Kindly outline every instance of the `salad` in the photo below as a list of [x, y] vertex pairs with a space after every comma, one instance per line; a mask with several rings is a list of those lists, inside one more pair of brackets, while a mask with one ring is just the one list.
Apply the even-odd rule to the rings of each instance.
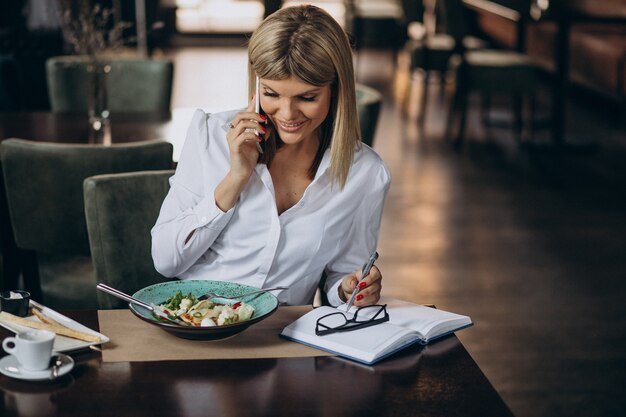
[[183, 295], [181, 291], [177, 291], [176, 294], [171, 297], [164, 303], [157, 306], [169, 316], [176, 317], [193, 326], [204, 327], [227, 325], [248, 320], [254, 315], [254, 308], [249, 304], [242, 302], [236, 302], [230, 305], [216, 303], [211, 300], [206, 300], [198, 301], [196, 297], [192, 294]]

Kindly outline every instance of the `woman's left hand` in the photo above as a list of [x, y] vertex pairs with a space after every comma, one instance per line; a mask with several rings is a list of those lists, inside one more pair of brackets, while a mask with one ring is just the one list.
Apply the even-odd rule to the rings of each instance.
[[[382, 275], [379, 269], [374, 265], [371, 269], [369, 274], [365, 278], [359, 285], [361, 288], [355, 299], [354, 306], [361, 307], [375, 304], [379, 301], [382, 288]], [[340, 298], [347, 302], [354, 291], [361, 277], [361, 269], [343, 277], [339, 288]]]

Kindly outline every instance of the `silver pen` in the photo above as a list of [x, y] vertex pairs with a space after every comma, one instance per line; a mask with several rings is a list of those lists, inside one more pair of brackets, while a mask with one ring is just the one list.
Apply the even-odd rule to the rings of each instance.
[[359, 285], [363, 280], [369, 273], [372, 267], [379, 256], [377, 252], [375, 251], [364, 265], [362, 269], [362, 273], [361, 278], [358, 282], [356, 287], [349, 300], [347, 304], [346, 311], [349, 311], [353, 304], [356, 297], [360, 290]]

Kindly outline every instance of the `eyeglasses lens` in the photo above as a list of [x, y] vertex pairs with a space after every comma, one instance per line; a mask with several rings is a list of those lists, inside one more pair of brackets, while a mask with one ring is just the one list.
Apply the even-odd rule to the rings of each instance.
[[376, 305], [371, 305], [373, 306], [368, 306], [360, 308], [356, 311], [354, 316], [352, 320], [360, 323], [381, 318], [386, 306]]
[[339, 312], [329, 314], [318, 319], [316, 329], [316, 334], [320, 335], [338, 332], [348, 331], [369, 326], [383, 322], [388, 320], [388, 316], [386, 313], [386, 305], [375, 305], [358, 309], [352, 318], [348, 319], [344, 314]]
[[338, 328], [344, 326], [348, 323], [347, 319], [343, 313], [335, 313], [322, 317], [318, 321], [318, 325], [325, 328], [329, 329], [333, 329]]

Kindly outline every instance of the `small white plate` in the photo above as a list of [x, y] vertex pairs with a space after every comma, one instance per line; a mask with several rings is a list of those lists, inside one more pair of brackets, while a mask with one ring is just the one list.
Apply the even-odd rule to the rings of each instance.
[[[34, 381], [51, 380], [51, 370], [50, 368], [38, 371], [24, 370], [21, 366], [14, 355], [9, 355], [0, 359], [0, 373], [6, 376], [13, 378], [30, 381]], [[61, 357], [62, 363], [58, 370], [58, 374], [57, 378], [59, 378], [72, 370], [74, 366], [74, 360], [69, 356], [62, 354], [57, 354]]]

